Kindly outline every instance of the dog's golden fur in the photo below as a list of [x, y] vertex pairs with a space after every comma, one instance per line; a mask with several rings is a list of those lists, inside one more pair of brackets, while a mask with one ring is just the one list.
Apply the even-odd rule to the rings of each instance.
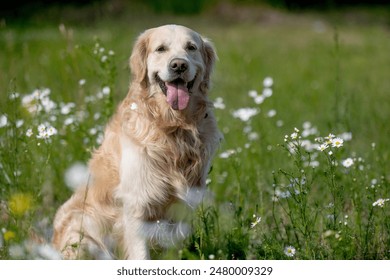
[[[116, 257], [131, 259], [149, 259], [146, 236], [142, 231], [143, 223], [166, 219], [167, 209], [176, 201], [186, 199], [186, 194], [193, 188], [204, 188], [212, 157], [221, 137], [212, 111], [213, 105], [207, 98], [210, 77], [216, 57], [214, 48], [208, 41], [195, 32], [182, 26], [169, 25], [147, 30], [140, 35], [135, 44], [130, 60], [132, 79], [128, 94], [107, 126], [103, 143], [94, 153], [89, 163], [89, 182], [84, 188], [80, 188], [57, 212], [54, 223], [53, 245], [63, 254], [64, 258], [81, 258], [94, 249], [113, 255], [105, 239], [109, 235], [116, 245]], [[173, 58], [184, 64], [184, 70], [180, 72], [170, 64]], [[176, 90], [172, 101], [167, 100], [172, 84], [183, 91]], [[188, 104], [186, 99], [189, 95]]]

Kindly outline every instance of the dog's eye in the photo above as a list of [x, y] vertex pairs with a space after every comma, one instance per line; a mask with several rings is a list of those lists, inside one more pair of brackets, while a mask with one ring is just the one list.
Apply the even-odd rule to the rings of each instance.
[[189, 43], [187, 46], [187, 50], [190, 51], [196, 51], [197, 50], [197, 46], [195, 44]]
[[165, 46], [164, 45], [160, 45], [162, 46], [157, 47], [156, 52], [157, 52], [161, 53], [166, 51], [167, 50]]

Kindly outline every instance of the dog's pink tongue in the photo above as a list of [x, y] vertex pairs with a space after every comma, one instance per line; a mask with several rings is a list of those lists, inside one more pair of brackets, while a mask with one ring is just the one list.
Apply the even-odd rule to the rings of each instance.
[[184, 83], [180, 82], [176, 83], [166, 83], [167, 89], [167, 101], [171, 106], [174, 110], [182, 110], [186, 108], [188, 104], [189, 100], [189, 95], [188, 90], [185, 85]]

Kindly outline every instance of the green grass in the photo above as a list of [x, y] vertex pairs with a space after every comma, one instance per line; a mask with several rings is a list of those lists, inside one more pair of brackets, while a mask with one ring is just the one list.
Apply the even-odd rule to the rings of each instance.
[[[64, 172], [76, 162], [87, 162], [109, 117], [118, 103], [126, 95], [129, 79], [128, 59], [134, 39], [144, 29], [161, 24], [174, 22], [187, 25], [212, 39], [218, 51], [219, 59], [214, 76], [211, 99], [222, 98], [226, 109], [215, 109], [219, 126], [225, 138], [213, 163], [209, 187], [213, 195], [194, 212], [192, 224], [194, 230], [184, 243], [166, 251], [153, 253], [154, 257], [160, 259], [390, 259], [390, 236], [389, 201], [382, 206], [372, 206], [376, 200], [390, 198], [389, 173], [388, 122], [390, 107], [388, 74], [390, 70], [388, 26], [380, 20], [373, 20], [377, 15], [381, 20], [384, 16], [377, 11], [364, 13], [363, 24], [342, 13], [315, 14], [309, 13], [296, 15], [267, 9], [277, 20], [257, 20], [235, 21], [228, 17], [205, 14], [201, 16], [186, 16], [154, 15], [150, 11], [142, 10], [153, 19], [147, 22], [130, 9], [126, 11], [130, 16], [103, 17], [90, 23], [77, 23], [77, 11], [69, 10], [58, 16], [65, 24], [61, 29], [54, 15], [46, 21], [39, 17], [30, 25], [7, 25], [0, 27], [0, 115], [4, 124], [0, 129], [0, 231], [0, 259], [44, 257], [34, 244], [50, 239], [52, 219], [56, 210], [71, 194], [64, 181]], [[21, 103], [24, 96], [44, 87], [50, 89], [50, 99], [58, 106], [52, 110], [30, 113]], [[344, 142], [342, 147], [308, 151], [300, 145], [305, 140], [319, 144], [314, 138], [351, 132], [352, 139]], [[265, 77], [273, 77], [272, 96], [257, 105], [247, 92], [254, 90], [261, 94]], [[233, 111], [246, 107], [257, 108], [261, 111], [246, 122], [233, 117]], [[43, 123], [55, 127], [58, 133], [47, 139], [38, 139], [38, 126]], [[318, 129], [306, 137], [303, 125], [306, 121]], [[89, 99], [107, 86], [111, 93], [94, 100]], [[67, 114], [60, 113], [65, 104], [71, 102], [76, 106]], [[285, 253], [286, 246], [293, 246], [296, 250], [292, 257]], [[353, 165], [347, 168], [341, 162], [348, 158], [354, 159]], [[300, 138], [293, 139], [294, 128], [298, 128]], [[224, 151], [231, 151], [228, 158], [219, 157]], [[276, 110], [276, 116], [268, 117], [269, 110]], [[34, 134], [28, 138], [26, 131], [31, 128]], [[74, 121], [70, 124], [64, 124], [70, 118]], [[310, 166], [314, 161], [318, 166], [314, 168]], [[104, 54], [108, 59], [102, 62]]]

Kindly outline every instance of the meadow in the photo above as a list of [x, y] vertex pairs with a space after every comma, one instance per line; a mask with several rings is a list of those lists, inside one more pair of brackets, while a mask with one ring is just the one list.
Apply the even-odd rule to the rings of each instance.
[[207, 196], [198, 208], [185, 218], [193, 230], [184, 241], [163, 249], [155, 248], [151, 254], [158, 259], [390, 259], [390, 165], [389, 161], [390, 63], [389, 13], [381, 10], [366, 10], [290, 13], [261, 6], [217, 9], [194, 16], [156, 14], [146, 8], [130, 6], [120, 13], [109, 12], [100, 15], [92, 8], [58, 10], [54, 8], [24, 24], [3, 22], [0, 28], [0, 259], [55, 259], [59, 255], [47, 244], [52, 234], [52, 221], [56, 210], [72, 193], [72, 187], [80, 180], [72, 175], [84, 169], [92, 150], [102, 142], [104, 126], [127, 91], [129, 80], [128, 58], [136, 36], [145, 29], [167, 23], [183, 24], [212, 39], [217, 49], [219, 59], [213, 77], [213, 86], [210, 95], [224, 140], [216, 155], [209, 175]]

